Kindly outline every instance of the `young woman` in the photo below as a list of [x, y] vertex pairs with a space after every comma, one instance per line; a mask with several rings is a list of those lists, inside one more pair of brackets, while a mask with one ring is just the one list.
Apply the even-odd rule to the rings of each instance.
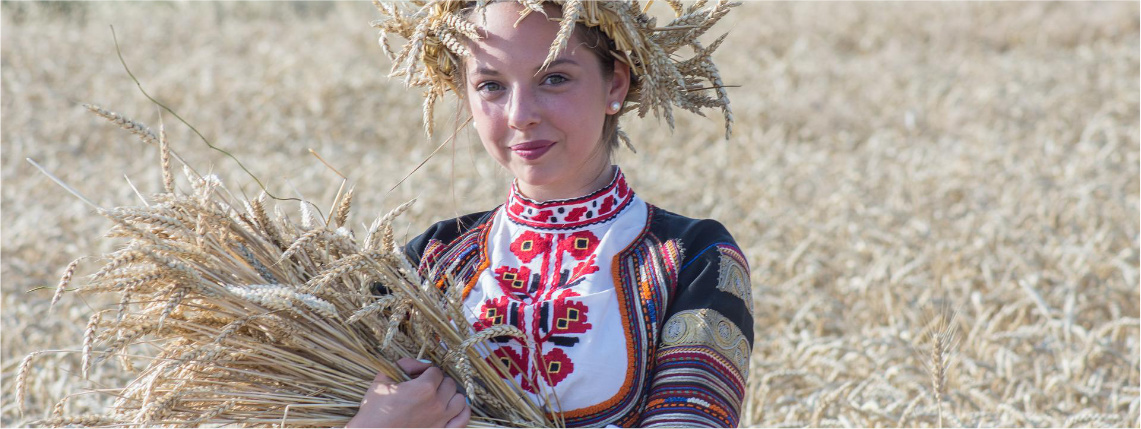
[[[456, 15], [477, 26], [479, 35], [456, 48], [446, 36], [441, 41], [455, 60], [454, 86], [470, 113], [485, 150], [515, 177], [504, 204], [491, 210], [437, 223], [406, 245], [406, 252], [427, 276], [448, 269], [453, 282], [461, 282], [470, 325], [477, 331], [498, 324], [512, 324], [532, 338], [533, 350], [517, 339], [496, 342], [492, 358], [512, 363], [511, 375], [536, 402], [560, 411], [569, 426], [736, 426], [743, 397], [753, 336], [749, 276], [746, 259], [728, 232], [717, 221], [689, 219], [643, 202], [629, 186], [621, 170], [610, 161], [618, 142], [617, 119], [636, 88], [646, 104], [645, 74], [640, 77], [602, 27], [576, 24], [563, 50], [550, 50], [562, 27], [549, 17], [568, 16], [554, 4], [537, 11], [515, 2], [493, 3], [474, 13], [470, 7]], [[399, 384], [379, 375], [349, 426], [464, 426], [471, 411], [452, 380], [430, 364], [405, 359], [399, 363], [414, 379]], [[471, 28], [437, 17], [460, 32]], [[646, 70], [645, 62], [633, 62]]]

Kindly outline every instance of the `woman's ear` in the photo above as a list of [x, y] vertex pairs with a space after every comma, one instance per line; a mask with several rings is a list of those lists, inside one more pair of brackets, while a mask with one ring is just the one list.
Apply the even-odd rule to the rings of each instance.
[[614, 60], [614, 71], [611, 80], [608, 94], [607, 96], [608, 104], [612, 103], [616, 101], [623, 105], [630, 87], [630, 67], [622, 61]]

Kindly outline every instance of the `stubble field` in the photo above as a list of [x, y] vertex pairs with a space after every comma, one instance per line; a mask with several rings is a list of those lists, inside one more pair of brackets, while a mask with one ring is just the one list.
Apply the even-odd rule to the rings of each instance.
[[[622, 152], [616, 160], [644, 200], [686, 216], [718, 219], [734, 234], [751, 263], [756, 337], [742, 426], [936, 426], [986, 426], [1141, 426], [1141, 345], [1139, 341], [1139, 12], [1137, 3], [745, 3], [718, 28], [731, 33], [717, 56], [736, 118], [735, 135], [726, 142], [720, 120], [681, 115], [673, 132], [654, 119], [624, 119], [638, 153]], [[80, 355], [66, 352], [41, 360], [27, 381], [23, 415], [14, 396], [19, 360], [36, 349], [78, 350], [88, 316], [110, 302], [68, 294], [49, 311], [54, 288], [69, 261], [114, 250], [117, 242], [101, 238], [111, 224], [25, 162], [30, 157], [102, 207], [140, 204], [124, 176], [144, 195], [162, 189], [158, 151], [89, 113], [80, 104], [96, 103], [157, 128], [162, 119], [175, 150], [201, 170], [210, 170], [252, 198], [260, 192], [252, 178], [142, 96], [117, 59], [109, 25], [114, 25], [127, 63], [148, 91], [244, 163], [273, 192], [330, 205], [341, 179], [307, 151], [311, 148], [351, 180], [357, 229], [408, 199], [419, 198], [400, 224], [407, 239], [437, 220], [493, 207], [504, 198], [509, 177], [483, 153], [473, 132], [466, 132], [396, 187], [437, 145], [422, 138], [419, 95], [384, 77], [389, 67], [367, 23], [378, 15], [368, 3], [3, 3], [0, 108], [2, 155], [2, 427], [42, 419], [65, 394], [100, 386], [76, 376]], [[948, 317], [956, 333], [942, 377], [933, 377], [931, 330]], [[64, 406], [71, 415], [98, 408], [107, 398], [79, 395]], [[113, 362], [92, 369], [92, 379], [111, 383], [122, 375]], [[90, 274], [102, 261], [92, 257], [81, 262], [79, 273]], [[946, 392], [937, 400], [932, 390], [939, 382]]]

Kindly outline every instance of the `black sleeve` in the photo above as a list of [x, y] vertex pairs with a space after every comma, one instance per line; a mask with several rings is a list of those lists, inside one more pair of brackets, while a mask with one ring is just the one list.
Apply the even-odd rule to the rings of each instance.
[[679, 273], [677, 288], [666, 313], [655, 358], [654, 370], [639, 427], [670, 426], [732, 427], [738, 425], [753, 340], [753, 316], [748, 263], [731, 235], [717, 221], [703, 220], [686, 229], [682, 241], [686, 249], [686, 256]]
[[424, 252], [430, 241], [435, 238], [440, 228], [441, 223], [435, 223], [426, 230], [406, 243], [403, 249], [405, 255], [409, 260], [413, 266], [418, 266], [422, 258]]
[[425, 253], [435, 246], [450, 244], [454, 240], [475, 226], [486, 222], [494, 211], [474, 213], [459, 217], [438, 222], [432, 225], [423, 233], [406, 243], [403, 250], [406, 256], [414, 266], [419, 266]]
[[[427, 270], [422, 264], [425, 254], [431, 254], [436, 253], [473, 227], [487, 221], [493, 211], [474, 213], [459, 217], [438, 222], [432, 225], [423, 232], [406, 243], [402, 249], [412, 266], [417, 268], [422, 276]], [[373, 294], [384, 295], [389, 294], [389, 289], [379, 281], [372, 284]]]

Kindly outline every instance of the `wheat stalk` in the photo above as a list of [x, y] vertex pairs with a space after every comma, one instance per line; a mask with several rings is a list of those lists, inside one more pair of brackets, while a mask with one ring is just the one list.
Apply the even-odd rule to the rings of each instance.
[[951, 355], [957, 340], [957, 326], [955, 322], [957, 312], [949, 313], [945, 311], [937, 316], [936, 325], [929, 335], [931, 345], [929, 369], [931, 376], [931, 388], [935, 403], [938, 427], [944, 427], [944, 412], [943, 401], [946, 393], [947, 373]]
[[62, 296], [63, 292], [68, 288], [78, 264], [83, 258], [79, 258], [71, 262], [65, 269], [63, 274], [49, 305], [49, 312], [52, 309]]

